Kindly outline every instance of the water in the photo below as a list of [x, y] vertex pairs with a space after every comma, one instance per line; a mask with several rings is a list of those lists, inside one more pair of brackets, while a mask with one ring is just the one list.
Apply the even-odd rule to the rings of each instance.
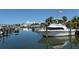
[[18, 32], [14, 32], [10, 33], [6, 36], [0, 36], [0, 49], [78, 49], [79, 47], [79, 37], [77, 36], [73, 36], [59, 37], [43, 37], [41, 34], [33, 32], [32, 31], [31, 29], [26, 29], [28, 30], [21, 30]]

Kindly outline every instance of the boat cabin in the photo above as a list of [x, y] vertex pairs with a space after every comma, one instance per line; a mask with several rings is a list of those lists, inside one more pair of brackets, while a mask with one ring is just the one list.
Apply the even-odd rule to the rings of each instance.
[[65, 25], [59, 24], [52, 24], [48, 26], [47, 29], [48, 30], [67, 30], [67, 27]]

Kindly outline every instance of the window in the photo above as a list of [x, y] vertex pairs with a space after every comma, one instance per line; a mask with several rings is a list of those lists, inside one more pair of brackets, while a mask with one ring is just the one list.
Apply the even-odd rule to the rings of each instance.
[[64, 28], [60, 27], [52, 27], [54, 28], [51, 27], [46, 28], [49, 30], [64, 30]]

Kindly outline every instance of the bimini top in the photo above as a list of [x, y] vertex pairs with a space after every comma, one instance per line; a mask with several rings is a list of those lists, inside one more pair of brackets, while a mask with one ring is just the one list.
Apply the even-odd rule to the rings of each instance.
[[52, 24], [47, 27], [49, 28], [61, 28], [59, 29], [64, 28], [62, 29], [67, 30], [67, 27], [65, 25], [59, 24]]

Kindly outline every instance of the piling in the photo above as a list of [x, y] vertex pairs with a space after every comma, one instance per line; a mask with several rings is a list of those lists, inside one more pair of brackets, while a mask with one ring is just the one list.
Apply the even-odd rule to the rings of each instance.
[[69, 23], [69, 36], [71, 36], [71, 30], [72, 26], [71, 25], [71, 20]]
[[48, 37], [48, 29], [47, 31], [48, 24], [46, 24], [46, 37]]
[[16, 27], [17, 28], [16, 32], [19, 32], [18, 29], [19, 31], [19, 27], [18, 26], [8, 25], [4, 25], [6, 26], [2, 26], [2, 28], [0, 30], [1, 31], [4, 33], [0, 34], [0, 36], [4, 36], [2, 37], [7, 36], [12, 33], [15, 32]]

